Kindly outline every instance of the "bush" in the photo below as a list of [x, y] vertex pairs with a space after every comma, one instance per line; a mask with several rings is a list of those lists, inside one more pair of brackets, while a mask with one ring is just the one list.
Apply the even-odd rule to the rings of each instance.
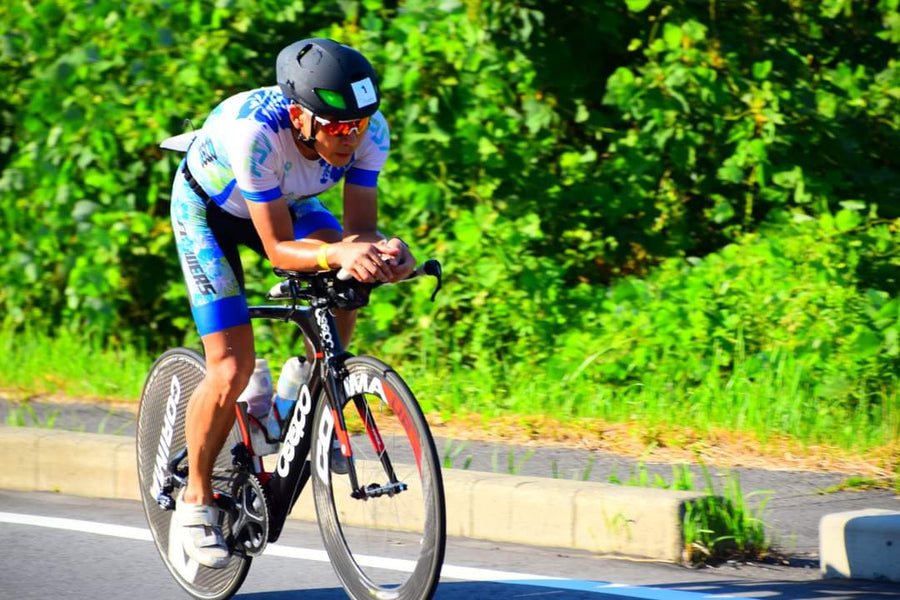
[[[157, 142], [183, 130], [185, 116], [198, 125], [217, 101], [248, 86], [271, 84], [273, 57], [286, 42], [307, 35], [333, 36], [365, 51], [381, 75], [385, 111], [392, 128], [392, 155], [381, 181], [382, 229], [410, 240], [419, 257], [437, 256], [447, 268], [447, 290], [432, 308], [426, 287], [380, 293], [357, 334], [358, 348], [484, 382], [496, 410], [508, 410], [512, 387], [539, 374], [560, 383], [543, 408], [564, 414], [601, 409], [608, 386], [626, 386], [654, 374], [671, 386], [726, 384], [738, 373], [751, 382], [780, 364], [788, 385], [845, 406], [896, 397], [896, 219], [900, 218], [900, 171], [897, 167], [900, 21], [896, 0], [810, 4], [655, 2], [648, 0], [583, 4], [488, 0], [321, 2], [203, 2], [37, 0], [0, 6], [0, 218], [8, 235], [0, 241], [0, 299], [6, 327], [66, 328], [109, 338], [129, 338], [152, 350], [195, 339], [167, 218], [169, 186], [179, 157], [161, 154]], [[292, 339], [261, 326], [259, 349], [284, 348]], [[256, 299], [271, 282], [261, 261], [249, 292]], [[593, 403], [559, 396], [581, 381], [602, 387], [581, 390]]]

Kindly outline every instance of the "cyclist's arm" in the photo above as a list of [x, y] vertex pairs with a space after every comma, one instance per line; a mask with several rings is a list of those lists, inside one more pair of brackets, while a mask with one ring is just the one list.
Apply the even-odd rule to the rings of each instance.
[[[314, 239], [294, 240], [292, 221], [287, 202], [283, 197], [269, 202], [247, 202], [250, 216], [263, 244], [267, 256], [274, 267], [300, 271], [316, 271], [322, 268], [319, 259], [322, 242]], [[330, 268], [345, 268], [359, 281], [395, 281], [394, 268], [385, 264], [385, 258], [399, 256], [402, 252], [381, 243], [377, 244], [367, 241], [346, 240], [328, 245], [325, 257]]]
[[321, 242], [313, 240], [294, 240], [292, 219], [286, 199], [282, 198], [269, 202], [247, 202], [251, 219], [263, 244], [267, 256], [273, 267], [301, 271], [314, 271], [320, 268], [317, 263], [317, 255]]
[[385, 236], [377, 229], [377, 187], [369, 187], [345, 183], [343, 187], [343, 211], [344, 241], [351, 242], [357, 241], [375, 243], [385, 239]]

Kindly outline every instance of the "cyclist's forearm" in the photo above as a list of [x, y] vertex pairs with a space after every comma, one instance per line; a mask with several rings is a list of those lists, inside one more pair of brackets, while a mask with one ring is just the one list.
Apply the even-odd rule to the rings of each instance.
[[[322, 270], [319, 259], [322, 243], [303, 241], [285, 241], [279, 243], [269, 251], [268, 257], [273, 267], [297, 271], [313, 271]], [[330, 243], [325, 252], [326, 258], [334, 252]], [[334, 266], [330, 260], [328, 266]]]
[[374, 241], [362, 240], [355, 237], [356, 241], [346, 240], [339, 242], [324, 244], [314, 241], [290, 241], [280, 242], [269, 251], [268, 256], [272, 266], [288, 270], [312, 272], [313, 271], [341, 268], [347, 259], [366, 252], [374, 242], [384, 238], [378, 238]]

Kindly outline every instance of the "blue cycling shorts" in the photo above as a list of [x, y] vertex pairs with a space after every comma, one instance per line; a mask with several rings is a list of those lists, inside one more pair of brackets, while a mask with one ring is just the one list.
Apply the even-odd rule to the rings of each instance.
[[[208, 203], [191, 188], [179, 166], [172, 190], [171, 217], [179, 258], [188, 291], [194, 321], [201, 336], [251, 322], [245, 293], [244, 276], [238, 250], [239, 244], [249, 247], [265, 258], [264, 248], [251, 220], [233, 216], [212, 203]], [[289, 202], [294, 238], [300, 241], [319, 229], [333, 229], [342, 234], [343, 230], [339, 222], [316, 197]]]

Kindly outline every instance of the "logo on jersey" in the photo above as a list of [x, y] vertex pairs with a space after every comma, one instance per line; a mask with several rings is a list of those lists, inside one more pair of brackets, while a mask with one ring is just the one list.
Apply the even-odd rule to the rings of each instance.
[[254, 138], [249, 157], [250, 169], [251, 173], [257, 177], [263, 177], [259, 167], [265, 162], [272, 150], [272, 145], [268, 137], [259, 131]]
[[[206, 274], [198, 257], [192, 250], [185, 247], [183, 254], [185, 262], [185, 270], [191, 277], [198, 293], [203, 294], [215, 294], [216, 290], [209, 278]], [[184, 224], [179, 218], [175, 221], [183, 240], [189, 240], [187, 229]], [[186, 247], [189, 242], [185, 242]]]
[[201, 162], [201, 166], [205, 167], [209, 164], [217, 160], [217, 156], [213, 142], [208, 136], [198, 148]]
[[237, 118], [242, 119], [251, 117], [257, 121], [264, 124], [276, 134], [281, 129], [289, 129], [291, 126], [289, 113], [286, 105], [287, 100], [284, 95], [270, 90], [258, 90], [250, 95], [238, 111]]

